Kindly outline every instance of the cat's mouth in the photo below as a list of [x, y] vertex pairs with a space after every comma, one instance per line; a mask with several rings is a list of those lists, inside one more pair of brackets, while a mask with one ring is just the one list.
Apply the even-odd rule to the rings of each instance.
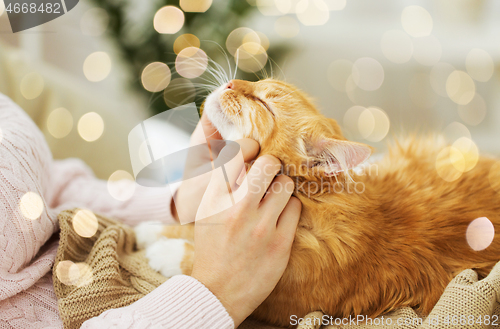
[[224, 139], [232, 139], [235, 134], [237, 128], [232, 121], [227, 115], [224, 110], [221, 103], [220, 99], [222, 95], [225, 91], [225, 86], [221, 86], [212, 92], [206, 99], [204, 107], [204, 111], [206, 112], [209, 119], [220, 133]]

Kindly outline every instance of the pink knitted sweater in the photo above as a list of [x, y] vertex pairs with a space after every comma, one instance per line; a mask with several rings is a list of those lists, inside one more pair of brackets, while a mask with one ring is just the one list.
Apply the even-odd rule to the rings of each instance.
[[[170, 196], [168, 192], [138, 186], [133, 197], [125, 202], [116, 201], [107, 191], [106, 182], [96, 179], [89, 168], [77, 159], [54, 161], [42, 134], [26, 114], [6, 96], [0, 94], [0, 328], [63, 328], [62, 322], [59, 317], [56, 297], [53, 289], [51, 273], [58, 245], [57, 235], [58, 227], [57, 215], [62, 210], [77, 207], [84, 207], [101, 214], [113, 217], [133, 226], [145, 219], [168, 223], [173, 221], [170, 211]], [[109, 310], [83, 324], [82, 328], [215, 328], [219, 329], [234, 328], [234, 323], [218, 299], [203, 284], [188, 276], [176, 276], [137, 302], [124, 308]], [[27, 219], [19, 207], [21, 199], [28, 192], [34, 192], [42, 198], [44, 207], [41, 216], [35, 219]]]

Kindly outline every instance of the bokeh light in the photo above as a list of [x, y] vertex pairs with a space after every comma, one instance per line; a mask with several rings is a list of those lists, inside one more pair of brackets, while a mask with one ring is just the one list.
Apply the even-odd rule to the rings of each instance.
[[461, 137], [453, 143], [450, 151], [453, 153], [458, 151], [462, 156], [458, 155], [452, 154], [452, 158], [459, 158], [463, 158], [463, 163], [457, 164], [453, 165], [459, 165], [455, 168], [463, 172], [467, 172], [473, 169], [476, 165], [479, 159], [479, 151], [475, 143], [469, 138], [465, 137]]
[[93, 36], [99, 36], [103, 34], [106, 30], [108, 26], [109, 22], [109, 16], [105, 9], [99, 8], [91, 8], [85, 12], [80, 21], [80, 29], [84, 35]]
[[439, 153], [436, 160], [436, 169], [439, 176], [444, 180], [448, 182], [452, 182], [460, 178], [462, 174], [465, 167], [465, 161], [463, 157], [462, 153], [455, 150], [451, 147], [447, 147], [442, 150]]
[[490, 169], [488, 177], [491, 188], [500, 194], [500, 161], [498, 161], [494, 163]]
[[101, 137], [104, 131], [104, 122], [101, 116], [94, 112], [89, 112], [82, 116], [79, 121], [77, 126], [78, 132], [82, 139], [88, 142], [92, 142], [95, 141]]
[[460, 117], [466, 124], [470, 125], [475, 126], [481, 123], [484, 119], [486, 115], [487, 110], [486, 106], [486, 102], [484, 100], [477, 92], [471, 102], [465, 105], [458, 105], [458, 112]]
[[108, 191], [112, 197], [120, 201], [126, 201], [130, 199], [133, 195], [135, 191], [136, 184], [134, 178], [131, 174], [126, 171], [122, 170], [117, 170], [110, 176], [107, 183], [107, 187]]
[[246, 72], [253, 73], [262, 70], [267, 62], [268, 58], [267, 52], [265, 50], [261, 45], [257, 43], [250, 42], [248, 43], [244, 43], [236, 52], [236, 61], [240, 69]]
[[195, 78], [199, 76], [205, 72], [207, 68], [208, 64], [208, 58], [206, 54], [202, 49], [194, 47], [187, 47], [182, 50], [178, 55], [175, 61], [175, 66], [178, 73], [182, 76], [186, 78]]
[[[263, 33], [259, 31], [256, 31], [257, 35], [258, 35], [260, 40], [260, 44], [264, 49], [266, 51], [268, 50], [270, 46], [270, 42], [267, 36]], [[244, 38], [244, 42], [248, 42], [246, 40], [248, 39]]]
[[465, 137], [469, 139], [471, 139], [471, 134], [468, 128], [463, 124], [455, 121], [446, 126], [443, 132], [443, 134], [447, 141], [452, 142], [454, 142], [459, 139], [463, 137]]
[[250, 43], [248, 42], [260, 44], [260, 38], [258, 34], [253, 30], [245, 27], [241, 27], [234, 30], [229, 34], [226, 40], [226, 47], [228, 51], [232, 56], [236, 56], [236, 51], [245, 43]]
[[315, 26], [324, 25], [328, 20], [330, 15], [328, 5], [322, 0], [301, 0], [296, 6], [296, 14], [298, 19], [303, 25], [308, 26]]
[[358, 97], [359, 95], [359, 90], [360, 90], [356, 84], [355, 85], [352, 75], [352, 73], [348, 78], [346, 82], [345, 89], [347, 95], [350, 100], [354, 103], [358, 103], [357, 95]]
[[446, 97], [448, 96], [446, 89], [446, 84], [447, 80], [450, 75], [455, 69], [451, 64], [443, 62], [435, 64], [432, 69], [430, 75], [430, 79], [431, 85], [433, 89], [438, 95]]
[[193, 102], [195, 98], [196, 92], [195, 88], [193, 84], [190, 80], [183, 78], [176, 78], [171, 81], [169, 85], [164, 92], [164, 100], [169, 107], [172, 108], [178, 107], [178, 106]]
[[433, 21], [431, 16], [427, 10], [419, 6], [413, 5], [405, 8], [402, 12], [401, 21], [403, 28], [410, 36], [415, 37], [421, 37], [428, 36], [432, 32], [433, 26]]
[[299, 23], [295, 18], [288, 16], [278, 18], [275, 22], [274, 29], [278, 35], [284, 38], [292, 38], [296, 36], [297, 36], [300, 31], [300, 27]]
[[381, 64], [376, 60], [372, 58], [367, 57], [361, 58], [355, 61], [352, 68], [352, 78], [355, 84], [361, 89], [368, 91], [373, 91], [379, 89], [382, 84], [384, 80], [384, 70]]
[[467, 72], [473, 79], [477, 81], [484, 82], [488, 81], [492, 77], [494, 70], [494, 63], [492, 58], [489, 53], [482, 49], [474, 48], [468, 54], [466, 58], [466, 68]]
[[164, 6], [157, 11], [155, 15], [153, 20], [154, 28], [158, 33], [167, 34], [175, 34], [181, 29], [184, 24], [185, 17], [183, 11], [178, 8], [174, 6]]
[[93, 282], [93, 275], [91, 267], [85, 263], [75, 263], [68, 260], [58, 262], [56, 269], [56, 276], [62, 284], [68, 285], [72, 285], [80, 287], [85, 286]]
[[63, 138], [67, 136], [71, 131], [73, 127], [73, 118], [71, 114], [67, 109], [63, 108], [57, 108], [51, 112], [47, 120], [47, 127], [48, 131], [53, 137], [58, 138]]
[[345, 0], [325, 0], [326, 3], [330, 11], [337, 11], [342, 10], [346, 7], [347, 1]]
[[424, 73], [416, 73], [410, 81], [409, 88], [409, 92], [410, 98], [414, 104], [420, 107], [425, 108], [432, 108], [436, 104], [438, 96], [434, 93], [432, 88], [430, 79], [428, 74]]
[[109, 56], [106, 52], [94, 52], [87, 57], [84, 62], [83, 67], [83, 71], [86, 78], [90, 81], [94, 82], [98, 82], [104, 80], [109, 74], [111, 70], [111, 60]]
[[349, 77], [351, 76], [353, 63], [350, 61], [344, 59], [340, 59], [331, 63], [328, 68], [327, 73], [328, 80], [333, 88], [338, 91], [342, 92], [346, 92], [346, 83]]
[[476, 251], [480, 251], [488, 248], [494, 239], [495, 231], [494, 225], [492, 223], [487, 217], [479, 217], [481, 218], [474, 219], [469, 225], [466, 232], [466, 238], [467, 242], [472, 249]]
[[282, 14], [286, 14], [294, 12], [293, 4], [291, 0], [274, 0], [275, 5], [277, 10]]
[[290, 10], [290, 6], [291, 6], [290, 2], [285, 0], [256, 0], [256, 5], [259, 11], [265, 16], [275, 16], [282, 15], [283, 11]]
[[413, 41], [413, 56], [417, 62], [423, 65], [428, 66], [432, 66], [438, 63], [441, 58], [442, 54], [442, 48], [440, 43], [438, 39], [431, 35], [425, 37], [415, 38]]
[[93, 236], [97, 232], [98, 226], [98, 221], [95, 215], [92, 211], [85, 209], [81, 209], [76, 212], [73, 218], [72, 223], [73, 228], [78, 235], [88, 238]]
[[351, 138], [356, 138], [361, 137], [358, 124], [359, 124], [361, 114], [365, 111], [365, 108], [361, 106], [356, 105], [348, 109], [344, 115], [343, 120], [343, 127], [348, 133], [352, 134]]
[[44, 80], [40, 74], [36, 72], [32, 72], [25, 75], [21, 81], [20, 86], [20, 90], [23, 97], [29, 100], [34, 99], [41, 95], [43, 91], [44, 87]]
[[390, 128], [390, 121], [388, 115], [382, 110], [378, 108], [374, 107], [370, 107], [363, 110], [358, 119], [358, 128], [360, 133], [362, 137], [369, 141], [374, 142], [378, 142], [385, 138]]
[[146, 66], [143, 71], [141, 77], [142, 84], [145, 89], [151, 92], [158, 92], [163, 90], [167, 87], [171, 80], [171, 73], [170, 69], [166, 64], [159, 62], [153, 62]]
[[44, 209], [44, 204], [43, 200], [38, 193], [34, 192], [27, 192], [21, 197], [19, 204], [19, 208], [23, 216], [28, 219], [33, 220], [38, 219], [41, 215]]
[[184, 12], [204, 12], [208, 10], [212, 4], [212, 0], [180, 0], [180, 6]]
[[404, 63], [408, 62], [411, 58], [413, 53], [413, 44], [411, 38], [407, 34], [402, 31], [398, 30], [390, 30], [385, 32], [381, 40], [381, 48], [383, 53], [386, 58], [392, 62], [397, 63]]
[[471, 77], [467, 73], [463, 71], [455, 70], [449, 76], [446, 82], [446, 90], [449, 98], [456, 103], [462, 105], [466, 105], [474, 98], [476, 90], [475, 84]]
[[176, 39], [173, 45], [173, 49], [175, 53], [175, 54], [179, 54], [182, 50], [188, 47], [192, 47], [199, 48], [200, 46], [200, 41], [195, 35], [191, 34], [183, 34], [176, 38]]

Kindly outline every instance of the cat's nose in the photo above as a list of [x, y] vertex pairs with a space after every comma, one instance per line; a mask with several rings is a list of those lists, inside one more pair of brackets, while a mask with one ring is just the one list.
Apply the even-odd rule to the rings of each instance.
[[232, 81], [230, 81], [226, 86], [225, 90], [226, 89], [233, 89], [234, 91], [235, 87], [234, 82]]

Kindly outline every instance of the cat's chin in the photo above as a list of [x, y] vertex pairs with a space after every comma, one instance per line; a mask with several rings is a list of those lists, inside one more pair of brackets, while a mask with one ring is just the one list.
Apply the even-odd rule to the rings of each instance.
[[220, 95], [223, 91], [222, 86], [214, 91], [207, 97], [205, 102], [204, 109], [208, 117], [208, 118], [219, 132], [224, 140], [235, 140], [243, 138], [243, 134], [239, 132], [236, 126], [228, 119], [223, 110], [220, 103], [219, 99]]

